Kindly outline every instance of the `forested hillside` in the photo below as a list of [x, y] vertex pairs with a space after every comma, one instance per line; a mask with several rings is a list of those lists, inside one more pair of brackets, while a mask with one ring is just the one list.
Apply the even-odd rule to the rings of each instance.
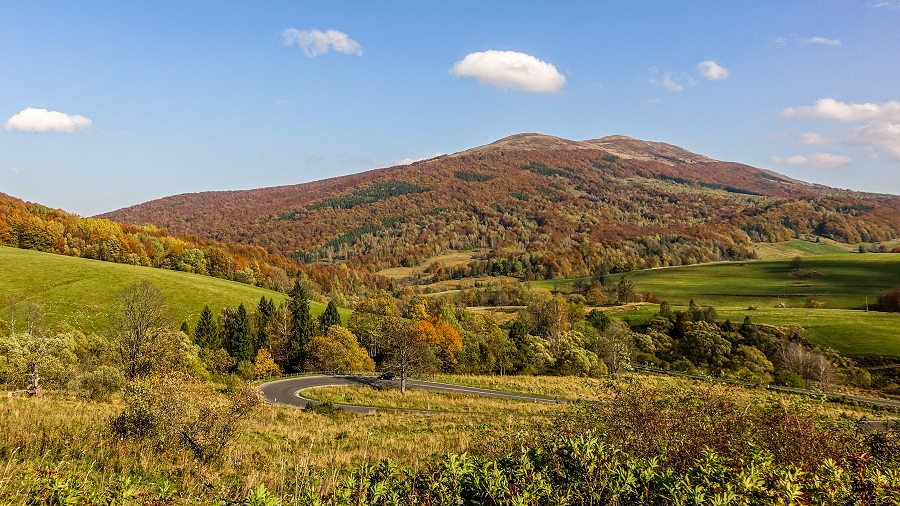
[[899, 201], [891, 196], [858, 193], [805, 183], [742, 164], [716, 161], [673, 146], [618, 136], [580, 142], [533, 134], [523, 134], [454, 155], [307, 184], [253, 190], [177, 195], [102, 215], [134, 227], [149, 222], [173, 232], [264, 248], [270, 254], [283, 254], [305, 262], [345, 262], [354, 268], [383, 268], [414, 265], [447, 251], [487, 247], [489, 252], [445, 275], [455, 277], [493, 273], [532, 279], [573, 276], [753, 257], [751, 243], [783, 241], [807, 233], [849, 243], [886, 241], [895, 238], [900, 227]]
[[152, 225], [134, 226], [121, 225], [105, 219], [84, 218], [38, 204], [28, 202], [0, 193], [0, 245], [104, 261], [196, 273], [281, 291], [290, 287], [295, 277], [305, 277], [327, 292], [352, 290], [357, 286], [387, 285], [378, 281], [379, 277], [363, 269], [354, 272], [320, 264], [303, 265], [290, 258], [277, 254], [271, 254], [261, 247], [250, 244], [229, 244], [187, 235], [176, 237]]

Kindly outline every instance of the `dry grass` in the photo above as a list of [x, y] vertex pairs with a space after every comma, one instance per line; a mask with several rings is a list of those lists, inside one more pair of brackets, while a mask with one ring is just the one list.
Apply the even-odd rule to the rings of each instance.
[[[8, 398], [0, 393], [0, 497], [8, 503], [18, 504], [26, 502], [28, 492], [23, 477], [29, 470], [52, 470], [89, 476], [93, 483], [112, 485], [123, 476], [129, 476], [136, 491], [155, 493], [167, 484], [176, 491], [170, 504], [212, 503], [218, 497], [242, 497], [261, 484], [277, 494], [292, 495], [299, 483], [314, 481], [325, 492], [361, 464], [390, 459], [405, 467], [421, 468], [449, 453], [465, 452], [492, 444], [508, 433], [553, 422], [549, 417], [527, 416], [558, 407], [511, 401], [413, 391], [398, 400], [392, 391], [361, 391], [347, 388], [323, 389], [317, 393], [346, 402], [348, 396], [361, 403], [416, 408], [439, 402], [457, 409], [491, 413], [486, 415], [473, 412], [434, 415], [394, 412], [359, 415], [345, 413], [321, 414], [290, 407], [264, 405], [252, 416], [240, 437], [216, 460], [206, 465], [198, 462], [187, 452], [169, 448], [161, 453], [139, 442], [115, 440], [108, 429], [108, 420], [122, 409], [122, 402], [94, 403], [52, 394], [41, 398]], [[631, 374], [613, 380], [567, 377], [437, 376], [437, 381], [561, 398], [603, 400], [616, 388], [633, 381], [649, 387], [691, 383], [692, 381], [655, 375]], [[717, 386], [730, 391], [741, 402], [762, 402], [773, 398], [782, 402], [798, 402], [798, 397], [778, 396], [762, 390]], [[884, 418], [876, 412], [833, 404], [821, 404], [820, 408], [832, 418], [841, 415]]]
[[456, 393], [432, 392], [410, 388], [404, 395], [396, 388], [374, 388], [366, 386], [334, 386], [309, 389], [303, 392], [303, 396], [323, 402], [376, 407], [391, 409], [440, 411], [450, 413], [461, 413], [525, 415], [545, 415], [559, 410], [556, 405], [515, 400], [494, 398]]
[[483, 250], [453, 251], [427, 259], [422, 264], [411, 267], [399, 267], [384, 269], [377, 273], [394, 279], [401, 279], [413, 276], [424, 271], [434, 263], [439, 262], [445, 267], [452, 267], [470, 262], [475, 256], [485, 251]]
[[329, 490], [351, 470], [366, 462], [375, 463], [388, 458], [404, 466], [417, 468], [431, 463], [445, 454], [466, 452], [475, 439], [496, 437], [508, 430], [534, 423], [535, 418], [512, 414], [451, 414], [436, 416], [397, 412], [357, 415], [342, 412], [326, 415], [289, 407], [265, 405], [251, 418], [242, 435], [220, 458], [207, 465], [195, 461], [189, 453], [172, 449], [160, 453], [137, 442], [115, 440], [108, 431], [109, 419], [122, 409], [121, 402], [91, 403], [65, 397], [9, 398], [0, 395], [0, 497], [25, 499], [22, 476], [30, 470], [54, 470], [66, 473], [86, 473], [99, 483], [112, 483], [122, 475], [133, 476], [138, 490], [153, 493], [167, 480], [175, 485], [179, 504], [208, 503], [215, 497], [241, 497], [260, 484], [277, 493], [291, 493], [295, 484], [310, 480], [317, 481], [321, 490]]

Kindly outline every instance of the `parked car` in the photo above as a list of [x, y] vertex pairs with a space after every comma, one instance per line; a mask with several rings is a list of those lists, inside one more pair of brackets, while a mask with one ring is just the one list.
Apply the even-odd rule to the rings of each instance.
[[386, 371], [381, 374], [378, 378], [378, 379], [383, 380], [394, 380], [396, 377], [396, 373], [390, 371]]

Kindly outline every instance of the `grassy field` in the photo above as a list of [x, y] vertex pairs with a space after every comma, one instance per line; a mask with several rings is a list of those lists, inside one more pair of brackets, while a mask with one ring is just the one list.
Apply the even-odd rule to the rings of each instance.
[[820, 243], [798, 239], [780, 243], [759, 243], [754, 245], [754, 249], [759, 259], [776, 259], [821, 255], [843, 254], [854, 253], [858, 251], [858, 245], [850, 245], [824, 239], [820, 239]]
[[[254, 312], [260, 297], [272, 298], [278, 303], [286, 298], [285, 294], [212, 277], [174, 271], [91, 260], [18, 249], [0, 247], [0, 318], [8, 320], [11, 306], [21, 310], [23, 303], [30, 299], [42, 304], [46, 317], [46, 322], [51, 328], [64, 321], [81, 330], [100, 331], [108, 325], [116, 294], [133, 283], [146, 280], [155, 284], [165, 297], [177, 322], [188, 321], [193, 326], [201, 310], [208, 304], [215, 312], [226, 306], [235, 307], [242, 303]], [[313, 315], [323, 313], [325, 305], [318, 302], [311, 302]], [[347, 318], [350, 310], [341, 310], [342, 317]]]
[[[802, 268], [807, 271], [815, 271], [820, 276], [804, 278], [792, 277], [790, 260], [735, 262], [640, 271], [626, 274], [633, 280], [640, 291], [650, 292], [674, 305], [686, 305], [692, 297], [698, 304], [728, 307], [773, 307], [781, 303], [791, 307], [804, 307], [807, 297], [813, 297], [830, 309], [866, 309], [866, 297], [869, 304], [874, 304], [878, 296], [900, 285], [900, 254], [856, 254], [807, 257], [803, 259]], [[611, 276], [615, 282], [623, 275]]]
[[459, 251], [452, 251], [448, 253], [430, 258], [421, 264], [416, 266], [408, 267], [397, 267], [379, 270], [378, 274], [395, 279], [401, 279], [410, 277], [423, 272], [433, 264], [438, 262], [445, 267], [452, 267], [470, 262], [476, 256], [486, 250], [477, 250]]
[[434, 392], [412, 389], [403, 394], [396, 388], [375, 388], [367, 386], [331, 386], [304, 390], [302, 396], [323, 402], [393, 409], [438, 411], [456, 413], [537, 415], [547, 414], [558, 408], [557, 405], [452, 393]]
[[[719, 318], [740, 322], [749, 314], [754, 322], [785, 326], [799, 326], [806, 329], [804, 336], [815, 343], [832, 347], [847, 355], [877, 355], [900, 356], [900, 314], [865, 311], [867, 305], [874, 307], [877, 297], [900, 284], [900, 254], [860, 254], [849, 254], [809, 256], [802, 259], [802, 268], [822, 275], [808, 278], [791, 277], [790, 259], [733, 262], [647, 270], [610, 276], [615, 283], [624, 275], [631, 277], [639, 291], [651, 293], [677, 308], [687, 306], [692, 297], [698, 305], [711, 305], [717, 308]], [[658, 309], [655, 304], [628, 310], [615, 309], [618, 315], [634, 325], [645, 323]], [[533, 286], [547, 288], [564, 287], [573, 280], [547, 280], [532, 282]], [[809, 296], [823, 303], [823, 309], [807, 309], [805, 305]]]
[[[108, 403], [89, 402], [54, 393], [35, 398], [9, 398], [0, 391], [0, 496], [15, 504], [29, 503], [27, 491], [17, 487], [21, 476], [35, 470], [88, 474], [98, 483], [116, 483], [119, 476], [129, 476], [134, 490], [154, 493], [165, 488], [174, 492], [173, 500], [164, 504], [211, 504], [214, 497], [242, 497], [261, 484], [279, 495], [291, 493], [298, 482], [312, 480], [326, 493], [362, 463], [374, 464], [388, 458], [401, 467], [424, 468], [448, 452], [459, 453], [475, 450], [518, 431], [537, 431], [553, 422], [542, 416], [521, 416], [528, 412], [495, 412], [428, 415], [399, 412], [381, 412], [367, 416], [340, 412], [323, 414], [285, 406], [263, 405], [251, 416], [244, 430], [216, 461], [206, 464], [196, 461], [187, 451], [155, 453], [151, 444], [112, 437], [109, 421], [124, 408], [121, 399]], [[434, 379], [453, 383], [569, 398], [604, 399], [624, 384], [637, 383], [649, 387], [707, 385], [679, 378], [635, 373], [612, 379], [591, 379], [567, 377], [465, 376], [440, 376]], [[857, 417], [874, 414], [865, 408], [830, 404], [811, 399], [731, 386], [708, 385], [716, 391], [726, 391], [741, 403], [805, 403], [830, 417], [846, 416]], [[373, 391], [381, 403], [414, 406], [432, 401], [411, 392], [404, 396], [395, 390]], [[497, 408], [495, 399], [481, 399], [480, 408]], [[440, 395], [437, 402], [463, 402]], [[564, 411], [569, 405], [548, 407]], [[347, 392], [334, 392], [336, 396], [345, 397]], [[509, 406], [522, 405], [531, 405], [512, 401]]]

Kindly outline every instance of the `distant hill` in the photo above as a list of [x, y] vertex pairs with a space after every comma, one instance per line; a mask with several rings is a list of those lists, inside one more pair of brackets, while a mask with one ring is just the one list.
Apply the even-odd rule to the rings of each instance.
[[153, 224], [174, 233], [261, 247], [271, 254], [283, 254], [305, 262], [340, 263], [368, 270], [415, 265], [449, 252], [483, 247], [487, 251], [467, 264], [448, 268], [438, 265], [429, 270], [439, 279], [493, 273], [528, 279], [579, 276], [599, 271], [618, 272], [658, 266], [690, 264], [717, 260], [751, 258], [754, 243], [784, 241], [808, 233], [846, 243], [887, 241], [896, 238], [900, 229], [900, 200], [893, 196], [858, 193], [798, 181], [776, 173], [733, 162], [717, 161], [675, 146], [618, 136], [578, 142], [539, 134], [519, 134], [482, 147], [419, 162], [304, 184], [251, 190], [176, 195], [101, 215], [127, 225]]
[[0, 193], [0, 245], [96, 260], [195, 273], [286, 292], [296, 277], [305, 277], [320, 288], [322, 294], [357, 286], [386, 285], [387, 281], [364, 270], [349, 271], [319, 264], [301, 264], [285, 256], [269, 253], [261, 247], [248, 244], [225, 243], [205, 238], [182, 234], [176, 237], [154, 226], [128, 226], [103, 219], [85, 218], [39, 204], [28, 202]]

